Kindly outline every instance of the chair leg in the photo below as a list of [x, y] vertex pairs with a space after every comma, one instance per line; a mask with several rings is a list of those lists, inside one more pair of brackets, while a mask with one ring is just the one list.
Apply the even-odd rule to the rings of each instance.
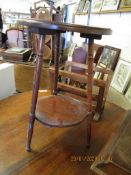
[[35, 120], [35, 116], [32, 114], [30, 114], [29, 125], [28, 131], [27, 140], [26, 150], [29, 152], [31, 151], [31, 143], [33, 132], [34, 124]]
[[92, 115], [90, 114], [87, 119], [87, 145], [86, 145], [88, 149], [90, 147], [91, 141], [91, 125], [92, 119]]

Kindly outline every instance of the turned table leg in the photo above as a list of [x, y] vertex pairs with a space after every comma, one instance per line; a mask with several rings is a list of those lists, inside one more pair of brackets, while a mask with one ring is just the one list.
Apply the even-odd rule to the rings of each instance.
[[59, 59], [60, 45], [60, 33], [57, 33], [54, 37], [54, 58], [55, 72], [54, 79], [53, 94], [56, 95], [57, 95], [57, 84], [58, 80], [59, 66]]
[[33, 89], [32, 100], [31, 109], [29, 123], [28, 133], [27, 138], [27, 142], [26, 149], [27, 151], [31, 151], [31, 143], [33, 132], [34, 125], [35, 119], [35, 113], [37, 101], [38, 95], [39, 85], [40, 81], [40, 77], [42, 65], [42, 59], [44, 47], [43, 44], [45, 40], [45, 35], [39, 35], [39, 41], [38, 54], [35, 67], [35, 72], [34, 76]]
[[94, 40], [89, 38], [88, 49], [88, 56], [87, 61], [88, 59], [88, 71], [87, 86], [88, 84], [87, 90], [88, 110], [90, 114], [89, 115], [87, 118], [88, 123], [87, 124], [87, 147], [91, 146], [90, 145], [91, 135], [91, 129], [92, 115], [93, 117], [92, 110], [92, 95], [93, 79], [93, 56], [94, 44]]

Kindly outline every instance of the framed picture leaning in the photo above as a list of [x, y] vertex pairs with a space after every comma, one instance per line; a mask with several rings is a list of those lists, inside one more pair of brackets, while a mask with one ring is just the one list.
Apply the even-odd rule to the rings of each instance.
[[120, 0], [104, 0], [102, 7], [102, 11], [107, 10], [117, 10], [119, 5]]
[[89, 8], [90, 3], [89, 0], [86, 0], [83, 10], [83, 13], [87, 13]]
[[131, 103], [131, 80], [130, 78], [130, 82], [128, 86], [127, 90], [125, 94], [126, 99]]
[[131, 8], [131, 0], [121, 0], [120, 8], [123, 8], [121, 9], [126, 8]]
[[119, 58], [119, 57], [121, 50], [121, 49], [106, 45], [105, 45], [102, 53], [100, 57], [97, 65], [101, 67], [103, 67], [114, 71]]
[[121, 60], [120, 60], [118, 64], [115, 72], [113, 78], [112, 83], [111, 81], [111, 86], [117, 90], [118, 91], [122, 93], [124, 93], [125, 90], [129, 81], [131, 73], [131, 64], [125, 61]]
[[[97, 62], [97, 67], [101, 67], [106, 69], [114, 71], [116, 67], [119, 57], [121, 50], [121, 49], [106, 45], [105, 45], [100, 57], [98, 63]], [[94, 77], [95, 78], [99, 78], [101, 77], [101, 73], [99, 72], [95, 72]]]
[[96, 12], [96, 13], [101, 11], [102, 5], [104, 0], [93, 0], [92, 8], [92, 12]]
[[76, 14], [77, 13], [82, 13], [84, 8], [84, 6], [86, 2], [86, 0], [80, 0], [77, 10]]

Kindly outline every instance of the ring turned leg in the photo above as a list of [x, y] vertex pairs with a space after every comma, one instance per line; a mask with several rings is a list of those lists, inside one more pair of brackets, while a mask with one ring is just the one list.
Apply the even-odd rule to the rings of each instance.
[[29, 153], [31, 150], [31, 145], [30, 147], [32, 138], [34, 125], [35, 120], [35, 116], [32, 114], [30, 114], [29, 124], [28, 133], [28, 137], [27, 142], [26, 149]]
[[91, 130], [92, 118], [92, 114], [88, 114], [90, 115], [87, 117], [87, 145], [86, 145], [88, 149], [90, 147], [91, 139]]
[[87, 86], [88, 84], [87, 89], [87, 94], [88, 100], [87, 98], [88, 106], [88, 110], [90, 113], [88, 117], [87, 118], [87, 135], [88, 133], [87, 142], [87, 147], [91, 146], [90, 145], [91, 135], [91, 130], [92, 114], [92, 101], [93, 103], [92, 95], [93, 79], [93, 56], [94, 44], [94, 40], [89, 38], [88, 45], [88, 50], [87, 54], [88, 53], [87, 57], [89, 58], [87, 58], [88, 64], [88, 71]]
[[31, 151], [31, 143], [33, 132], [34, 125], [35, 119], [35, 113], [37, 101], [38, 95], [39, 86], [40, 78], [42, 63], [43, 49], [44, 51], [43, 46], [44, 48], [43, 44], [45, 40], [45, 35], [39, 35], [39, 41], [38, 56], [36, 62], [35, 70], [34, 81], [33, 87], [32, 100], [31, 110], [29, 122], [29, 126], [28, 130], [27, 141], [26, 149], [27, 151]]

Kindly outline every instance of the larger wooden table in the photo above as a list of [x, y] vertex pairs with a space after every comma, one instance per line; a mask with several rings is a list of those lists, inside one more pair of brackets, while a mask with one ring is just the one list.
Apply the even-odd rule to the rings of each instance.
[[[57, 22], [52, 22], [33, 19], [27, 19], [29, 20], [23, 19], [25, 20], [19, 20], [20, 24], [28, 26], [30, 32], [39, 34], [39, 45], [37, 61], [36, 65], [34, 85], [32, 99], [32, 103], [30, 117], [30, 122], [28, 136], [27, 150], [30, 151], [30, 145], [33, 131], [33, 127], [35, 119], [36, 119], [47, 125], [51, 126], [62, 127], [72, 126], [80, 123], [88, 116], [86, 115], [92, 116], [92, 96], [93, 74], [93, 55], [94, 39], [101, 39], [103, 34], [104, 35], [109, 35], [113, 32], [110, 29], [102, 28], [87, 26], [72, 24], [63, 23]], [[87, 91], [88, 101], [88, 105], [87, 107], [79, 102], [73, 99], [62, 96], [56, 96], [57, 94], [58, 66], [59, 68], [59, 56], [60, 38], [60, 34], [63, 33], [67, 32], [67, 31], [80, 33], [80, 37], [88, 38], [88, 49], [87, 53], [88, 57], [88, 75], [87, 82], [88, 86]], [[38, 103], [37, 101], [39, 85], [42, 62], [41, 61], [44, 50], [43, 48], [43, 44], [45, 40], [45, 36], [49, 34], [54, 36], [54, 54], [51, 56], [54, 57], [55, 71], [55, 73], [53, 95], [48, 97], [48, 99], [41, 99]], [[70, 105], [70, 109], [66, 113], [68, 105]], [[59, 107], [60, 110], [56, 109], [55, 107]], [[59, 118], [61, 114], [62, 118]], [[44, 120], [40, 117], [44, 117]], [[56, 110], [53, 109], [55, 108]], [[68, 116], [65, 115], [67, 114]], [[75, 115], [76, 117], [73, 116]]]
[[[121, 108], [113, 104], [107, 103], [100, 122], [92, 122], [92, 145], [89, 149], [85, 149], [85, 139], [84, 141], [86, 123], [82, 123], [75, 127], [64, 128], [60, 129], [58, 128], [54, 128], [44, 127], [37, 122], [35, 124], [35, 134], [33, 138], [33, 152], [28, 153], [24, 150], [26, 138], [25, 132], [27, 128], [28, 118], [28, 114], [30, 110], [31, 92], [27, 92], [21, 93], [0, 101], [0, 114], [1, 118], [0, 127], [0, 175], [60, 175], [97, 175], [89, 169], [93, 162], [87, 161], [80, 161], [76, 158], [85, 156], [96, 157], [104, 146], [113, 131], [114, 133], [120, 122], [124, 119], [123, 118], [125, 111]], [[102, 167], [106, 169], [109, 175], [130, 175], [118, 169], [115, 165], [109, 164], [111, 165]], [[43, 96], [43, 92], [39, 92], [39, 96]]]

